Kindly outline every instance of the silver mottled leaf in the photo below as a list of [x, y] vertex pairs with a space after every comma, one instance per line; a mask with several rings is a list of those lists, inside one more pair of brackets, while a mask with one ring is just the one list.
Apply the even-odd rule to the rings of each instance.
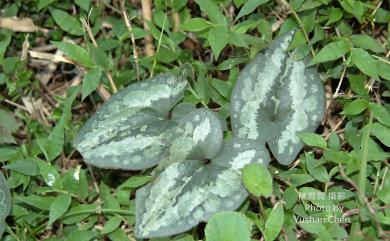
[[295, 158], [304, 145], [296, 134], [302, 132], [312, 132], [317, 128], [323, 118], [325, 103], [324, 89], [318, 73], [313, 67], [307, 67], [307, 59], [299, 61], [294, 59], [294, 54], [287, 51], [295, 31], [290, 31], [277, 38], [264, 52], [260, 53], [244, 68], [240, 74], [232, 94], [231, 104], [231, 120], [234, 137], [255, 139], [269, 144], [271, 150], [277, 160], [283, 164], [290, 164]]
[[246, 164], [257, 162], [266, 165], [270, 162], [269, 155], [265, 148], [256, 141], [247, 139], [235, 139], [226, 143], [216, 157], [211, 160], [209, 164], [205, 164], [203, 160], [188, 160], [184, 162], [174, 163], [167, 168], [157, 177], [155, 181], [138, 190], [136, 194], [136, 237], [142, 238], [168, 236], [183, 232], [195, 226], [202, 221], [206, 221], [214, 214], [221, 211], [235, 210], [241, 205], [248, 195], [241, 181], [241, 170]]
[[176, 117], [174, 118], [178, 124], [172, 129], [164, 133], [163, 137], [169, 145], [166, 157], [159, 163], [159, 170], [163, 170], [172, 163], [179, 162], [186, 160], [203, 159], [210, 159], [216, 156], [216, 155], [221, 149], [223, 141], [223, 131], [220, 119], [217, 113], [205, 108], [194, 109], [180, 118], [177, 118], [178, 111], [181, 111], [186, 104], [180, 104], [174, 108], [173, 113]]
[[91, 117], [80, 131], [75, 140], [75, 147], [83, 156], [86, 163], [104, 168], [115, 168], [131, 170], [136, 170], [148, 168], [157, 164], [165, 154], [168, 146], [162, 139], [163, 132], [174, 126], [174, 123], [168, 120], [169, 112], [183, 96], [183, 94], [187, 86], [186, 75], [182, 74], [178, 77], [172, 74], [162, 74], [147, 80], [135, 83], [130, 85], [121, 91], [114, 95]]
[[0, 171], [0, 223], [3, 222], [10, 212], [11, 208], [11, 194], [6, 180], [3, 174]]

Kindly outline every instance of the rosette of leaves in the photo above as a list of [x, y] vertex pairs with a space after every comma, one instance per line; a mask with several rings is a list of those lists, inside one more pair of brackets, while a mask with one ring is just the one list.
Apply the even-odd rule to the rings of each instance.
[[283, 34], [271, 43], [269, 47], [260, 53], [241, 71], [231, 97], [231, 120], [234, 137], [254, 139], [268, 144], [277, 161], [285, 165], [291, 164], [304, 145], [297, 135], [302, 132], [313, 132], [319, 125], [324, 115], [325, 101], [324, 89], [319, 75], [315, 68], [308, 66], [309, 59], [296, 60], [294, 53], [287, 50], [293, 39], [295, 30]]
[[0, 237], [1, 237], [5, 229], [6, 223], [5, 225], [5, 220], [8, 215], [9, 215], [11, 208], [11, 194], [6, 180], [1, 171], [0, 174]]

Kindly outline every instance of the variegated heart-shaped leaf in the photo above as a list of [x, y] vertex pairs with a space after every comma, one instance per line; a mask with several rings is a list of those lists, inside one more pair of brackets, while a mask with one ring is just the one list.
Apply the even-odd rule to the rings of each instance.
[[188, 160], [184, 162], [175, 163], [166, 168], [154, 181], [136, 192], [136, 236], [139, 238], [145, 238], [167, 236], [177, 234], [185, 231], [195, 226], [202, 221], [206, 221], [214, 214], [221, 211], [235, 210], [241, 205], [248, 195], [241, 181], [241, 169], [246, 165], [250, 163], [260, 163], [267, 165], [270, 160], [269, 155], [266, 149], [256, 141], [247, 139], [233, 139], [223, 145], [221, 150], [216, 157], [211, 160]]
[[298, 136], [302, 132], [312, 132], [319, 126], [324, 114], [325, 100], [324, 89], [320, 77], [316, 69], [307, 65], [308, 59], [297, 61], [294, 57], [294, 53], [289, 53], [287, 50], [293, 38], [295, 31], [290, 31], [282, 35], [272, 42], [269, 47], [262, 52], [242, 70], [232, 93], [231, 106], [231, 120], [234, 137], [255, 139], [268, 144], [275, 158], [281, 163], [286, 165], [291, 163], [296, 157], [303, 145]]
[[178, 112], [183, 110], [183, 104], [179, 104], [173, 111], [173, 115], [175, 115], [171, 120], [176, 120], [177, 124], [175, 127], [164, 133], [162, 138], [169, 144], [169, 146], [166, 157], [159, 163], [159, 170], [161, 170], [173, 163], [186, 160], [209, 159], [215, 157], [222, 147], [223, 139], [223, 131], [221, 121], [217, 113], [205, 108], [194, 109], [178, 119]]
[[76, 137], [74, 145], [79, 152], [83, 155], [85, 162], [98, 167], [107, 168], [114, 168], [130, 170], [137, 170], [149, 168], [157, 164], [164, 156], [168, 147], [162, 138], [163, 133], [174, 126], [176, 124], [169, 120], [169, 112], [183, 96], [188, 84], [186, 78], [188, 73], [184, 70], [182, 74], [178, 76], [171, 74], [163, 74], [144, 81], [132, 84], [113, 96], [106, 102], [102, 106], [87, 122]]
[[[0, 225], [5, 227], [5, 220], [8, 215], [9, 215], [11, 208], [11, 194], [6, 180], [3, 174], [0, 171]], [[0, 230], [0, 238], [4, 229], [2, 230]]]

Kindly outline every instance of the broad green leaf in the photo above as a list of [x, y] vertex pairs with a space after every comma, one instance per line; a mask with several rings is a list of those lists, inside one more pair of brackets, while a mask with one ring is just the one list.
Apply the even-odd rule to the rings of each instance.
[[283, 225], [284, 219], [284, 211], [283, 206], [281, 203], [277, 203], [274, 208], [273, 208], [266, 221], [265, 226], [265, 231], [264, 235], [266, 241], [272, 241], [276, 239], [280, 232]]
[[260, 197], [260, 196], [269, 197], [272, 193], [272, 177], [268, 170], [264, 165], [257, 163], [253, 163], [244, 167], [242, 171], [242, 179], [243, 183], [248, 191], [253, 195]]
[[153, 181], [152, 180], [151, 176], [148, 176], [145, 175], [141, 176], [132, 176], [119, 186], [118, 185], [117, 189], [130, 188], [137, 188], [144, 185], [145, 184], [151, 181]]
[[68, 209], [71, 203], [71, 198], [70, 194], [60, 194], [59, 197], [58, 195], [52, 204], [51, 203], [49, 215], [49, 220], [47, 225], [49, 226], [52, 224], [64, 214]]
[[77, 135], [74, 144], [76, 148], [84, 157], [84, 161], [92, 165], [104, 168], [116, 168], [132, 170], [146, 169], [155, 165], [165, 156], [169, 143], [165, 142], [163, 134], [168, 130], [175, 126], [176, 123], [169, 120], [169, 112], [183, 96], [183, 94], [187, 86], [186, 73], [182, 75], [178, 76], [171, 74], [161, 74], [150, 79], [132, 84], [111, 97], [87, 122]]
[[64, 121], [62, 118], [56, 125], [51, 132], [48, 137], [46, 141], [46, 148], [48, 161], [52, 161], [53, 160], [58, 156], [60, 155], [63, 150], [64, 140]]
[[136, 236], [139, 238], [145, 238], [167, 236], [172, 235], [186, 231], [195, 226], [200, 222], [206, 221], [217, 212], [234, 210], [242, 204], [248, 195], [241, 181], [241, 169], [246, 165], [252, 163], [260, 163], [267, 165], [270, 159], [265, 147], [253, 140], [245, 139], [235, 139], [226, 143], [218, 155], [214, 158], [210, 160], [188, 160], [184, 162], [172, 164], [159, 175], [154, 182], [138, 190], [136, 194]]
[[99, 66], [88, 71], [85, 75], [82, 81], [82, 100], [83, 100], [96, 89], [99, 85], [101, 80], [102, 74], [102, 70]]
[[379, 79], [378, 74], [379, 76], [379, 68], [376, 60], [366, 51], [362, 49], [358, 48], [353, 48], [352, 51], [352, 57], [353, 61], [358, 69], [362, 71], [365, 74], [375, 79]]
[[9, 214], [11, 209], [11, 194], [8, 186], [7, 181], [1, 171], [0, 173], [0, 223], [2, 223]]
[[31, 206], [38, 209], [42, 210], [49, 211], [50, 209], [51, 204], [54, 202], [55, 198], [50, 196], [43, 196], [33, 195], [30, 195], [26, 196], [18, 196], [14, 199], [17, 203], [19, 202], [30, 205]]
[[88, 46], [88, 50], [94, 64], [101, 67], [102, 69], [107, 70], [111, 69], [113, 66], [113, 64], [111, 60], [104, 51], [100, 48], [93, 46], [95, 45], [89, 44]]
[[267, 142], [276, 159], [281, 163], [286, 165], [291, 163], [304, 145], [296, 134], [304, 132], [313, 132], [319, 125], [324, 113], [325, 101], [324, 88], [316, 69], [307, 67], [307, 60], [297, 61], [286, 51], [295, 32], [289, 32], [282, 35], [277, 39], [263, 52], [258, 54], [256, 58], [243, 69], [239, 76], [231, 97], [231, 120], [234, 137], [256, 139], [262, 142]]
[[222, 212], [217, 214], [216, 214], [209, 220], [205, 230], [206, 241], [250, 241], [251, 233], [251, 225], [247, 217], [241, 213], [237, 212]]
[[310, 146], [313, 146], [323, 148], [327, 148], [327, 144], [324, 138], [321, 136], [317, 134], [311, 133], [301, 133], [297, 135], [299, 136], [299, 138], [306, 144]]
[[196, 0], [195, 2], [198, 4], [202, 12], [206, 14], [209, 18], [212, 23], [220, 25], [225, 26], [227, 25], [227, 21], [226, 18], [221, 12], [214, 1], [210, 0]]
[[82, 28], [81, 23], [77, 18], [70, 15], [66, 12], [62, 10], [50, 7], [49, 8], [50, 12], [55, 21], [59, 26], [61, 29], [73, 35], [80, 36], [82, 36], [84, 32]]
[[329, 177], [327, 171], [328, 170], [324, 167], [325, 161], [322, 159], [315, 159], [313, 154], [311, 153], [305, 153], [305, 158], [306, 166], [310, 174], [311, 175], [316, 179], [321, 182], [325, 182], [327, 181]]
[[53, 0], [39, 0], [38, 3], [37, 10], [39, 11], [44, 8], [48, 6], [53, 2], [55, 1]]
[[339, 2], [345, 11], [352, 14], [359, 22], [361, 22], [363, 21], [363, 17], [367, 9], [364, 5], [364, 3], [360, 1], [352, 0], [341, 0]]
[[371, 132], [385, 145], [389, 147], [390, 147], [390, 128], [384, 126], [378, 123], [374, 123], [371, 128]]
[[95, 214], [94, 210], [98, 208], [98, 205], [94, 203], [95, 204], [80, 204], [76, 206], [69, 209], [68, 213], [75, 213], [80, 212], [80, 214], [73, 215], [62, 219], [62, 223], [69, 225], [70, 224], [80, 223], [80, 222], [93, 214]]
[[357, 99], [349, 103], [345, 106], [343, 111], [342, 114], [349, 115], [355, 115], [359, 114], [364, 111], [367, 107], [367, 100], [361, 99]]
[[181, 24], [180, 28], [185, 31], [190, 31], [195, 32], [202, 31], [211, 27], [212, 25], [211, 23], [206, 20], [202, 18], [193, 18], [191, 19], [190, 19]]
[[20, 159], [22, 160], [17, 160], [8, 164], [3, 167], [6, 169], [16, 171], [25, 175], [32, 176], [38, 175], [39, 174], [39, 170], [35, 160], [31, 159]]
[[376, 119], [383, 125], [390, 127], [390, 111], [383, 106], [377, 103], [370, 102], [368, 105], [369, 109], [373, 112], [374, 118]]
[[269, 1], [267, 0], [249, 0], [245, 2], [245, 3], [238, 14], [236, 18], [236, 20], [242, 17], [243, 16], [247, 15], [252, 12], [258, 7], [263, 4], [267, 3]]
[[330, 61], [335, 60], [343, 56], [350, 51], [351, 47], [349, 43], [346, 40], [342, 39], [328, 44], [321, 49], [312, 60], [311, 62], [312, 64], [316, 64]]
[[326, 24], [327, 25], [329, 25], [338, 21], [342, 18], [343, 14], [343, 11], [341, 9], [332, 7], [330, 13], [329, 18]]
[[0, 109], [0, 144], [9, 143], [16, 143], [15, 139], [12, 135], [13, 131], [15, 133], [18, 128], [18, 126], [14, 117], [12, 113], [9, 112], [2, 109]]
[[291, 209], [296, 203], [298, 199], [298, 193], [294, 186], [289, 186], [291, 187], [286, 188], [283, 194], [283, 200], [285, 203], [286, 210], [287, 209]]
[[379, 70], [379, 74], [382, 78], [390, 81], [390, 64], [388, 63], [384, 63], [386, 62], [380, 61], [378, 60], [377, 62]]
[[97, 233], [92, 231], [86, 230], [81, 230], [75, 229], [75, 230], [69, 233], [64, 240], [65, 241], [85, 241], [96, 240]]
[[94, 63], [93, 63], [91, 58], [87, 51], [83, 48], [73, 43], [61, 42], [52, 41], [52, 43], [68, 57], [86, 67], [90, 68], [94, 66]]
[[91, 1], [92, 0], [74, 0], [74, 3], [84, 10], [84, 11], [88, 12], [89, 10], [90, 5]]
[[357, 34], [351, 36], [352, 44], [356, 47], [373, 51], [374, 52], [380, 53], [384, 51], [385, 50], [375, 39], [368, 35], [364, 34]]
[[120, 225], [122, 221], [122, 218], [118, 216], [114, 216], [106, 222], [101, 233], [103, 234], [107, 234], [112, 232], [116, 230]]
[[214, 54], [215, 59], [219, 59], [218, 58], [223, 48], [227, 45], [229, 37], [228, 31], [226, 27], [221, 27], [223, 26], [219, 27], [215, 27], [210, 30], [208, 34], [208, 41]]

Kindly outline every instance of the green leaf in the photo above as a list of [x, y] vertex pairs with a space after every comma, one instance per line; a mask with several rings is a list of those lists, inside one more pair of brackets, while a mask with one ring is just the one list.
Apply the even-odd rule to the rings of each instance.
[[255, 141], [247, 139], [235, 139], [226, 143], [220, 152], [216, 157], [205, 163], [203, 159], [195, 159], [173, 164], [168, 167], [156, 178], [154, 182], [137, 190], [136, 197], [136, 236], [139, 238], [145, 238], [165, 236], [169, 236], [186, 231], [195, 226], [200, 222], [206, 221], [214, 214], [221, 211], [229, 211], [237, 209], [244, 201], [248, 195], [241, 181], [241, 169], [246, 165], [252, 163], [260, 163], [264, 165], [268, 164], [270, 159], [267, 151], [264, 146]]
[[206, 20], [202, 18], [193, 18], [187, 20], [183, 23], [180, 26], [181, 29], [185, 31], [189, 31], [196, 32], [205, 30], [211, 27], [212, 25], [211, 23]]
[[359, 114], [364, 111], [367, 107], [368, 103], [367, 100], [361, 99], [357, 99], [347, 104], [344, 108], [344, 110], [340, 113], [347, 115], [355, 115]]
[[118, 185], [117, 189], [132, 188], [132, 189], [140, 187], [152, 181], [152, 177], [150, 176], [143, 175], [141, 176], [132, 176], [119, 186]]
[[385, 145], [389, 147], [390, 147], [390, 128], [388, 128], [378, 123], [373, 123], [371, 129], [372, 134], [373, 134]]
[[265, 226], [265, 231], [264, 235], [266, 241], [271, 241], [275, 240], [278, 236], [282, 228], [284, 220], [284, 213], [283, 206], [281, 203], [277, 203], [273, 209], [272, 210], [269, 216], [266, 221]]
[[331, 9], [329, 18], [326, 24], [327, 25], [329, 25], [338, 21], [343, 17], [343, 11], [341, 9], [332, 7]]
[[219, 59], [218, 58], [223, 48], [227, 45], [229, 37], [228, 31], [226, 27], [215, 27], [211, 29], [208, 34], [208, 41], [214, 54], [215, 59]]
[[60, 155], [63, 149], [64, 141], [64, 121], [62, 118], [53, 129], [51, 133], [49, 135], [47, 139], [46, 144], [47, 155], [48, 161], [54, 160], [56, 157]]
[[61, 42], [52, 41], [52, 43], [68, 57], [86, 67], [90, 68], [94, 66], [94, 63], [93, 63], [91, 58], [87, 51], [83, 48], [73, 43]]
[[110, 218], [105, 224], [101, 233], [103, 234], [107, 234], [115, 231], [120, 225], [122, 221], [122, 218], [117, 216], [113, 216], [115, 217]]
[[44, 8], [48, 6], [53, 2], [55, 1], [53, 0], [40, 0], [38, 1], [37, 10], [39, 11]]
[[246, 15], [247, 15], [252, 12], [261, 5], [266, 3], [269, 1], [267, 0], [249, 0], [245, 2], [245, 3], [238, 14], [236, 18], [236, 20]]
[[389, 205], [390, 203], [390, 175], [386, 175], [382, 181], [383, 185], [382, 183], [381, 187], [378, 192], [377, 195], [381, 201], [382, 200], [385, 204]]
[[88, 47], [89, 53], [91, 56], [92, 60], [95, 65], [99, 66], [103, 69], [107, 71], [113, 67], [113, 64], [111, 60], [102, 49], [94, 46], [95, 45], [89, 44]]
[[243, 168], [242, 173], [242, 177], [243, 183], [248, 191], [253, 195], [258, 197], [262, 196], [267, 197], [271, 196], [272, 192], [272, 177], [268, 170], [264, 165], [256, 163], [255, 163], [247, 165]]
[[378, 67], [377, 62], [368, 52], [362, 49], [358, 48], [353, 48], [352, 51], [352, 57], [353, 61], [358, 69], [360, 70], [365, 74], [378, 80], [379, 78], [379, 71]]
[[323, 85], [316, 69], [307, 67], [307, 60], [297, 61], [286, 51], [294, 35], [294, 31], [282, 35], [277, 39], [263, 52], [258, 54], [256, 58], [243, 69], [239, 76], [231, 97], [231, 120], [234, 137], [256, 139], [263, 143], [267, 142], [277, 161], [286, 165], [291, 163], [304, 145], [298, 137], [298, 133], [314, 131], [320, 123], [324, 114], [325, 98]]
[[364, 21], [363, 20], [363, 17], [367, 9], [364, 5], [364, 3], [360, 1], [350, 0], [343, 0], [339, 1], [341, 5], [346, 12], [350, 13], [360, 22]]
[[350, 51], [351, 46], [350, 45], [346, 40], [342, 39], [328, 44], [321, 49], [312, 60], [311, 62], [312, 64], [316, 64], [330, 61], [335, 60], [343, 56]]
[[317, 134], [313, 133], [301, 133], [297, 135], [299, 136], [299, 138], [306, 144], [310, 146], [319, 147], [325, 149], [327, 148], [327, 144], [324, 138], [321, 136]]
[[166, 155], [170, 144], [167, 140], [174, 140], [176, 136], [172, 136], [169, 130], [176, 126], [176, 122], [170, 120], [168, 113], [183, 96], [184, 91], [187, 87], [186, 73], [177, 77], [172, 74], [163, 74], [144, 81], [134, 83], [111, 97], [87, 122], [75, 138], [74, 146], [84, 156], [84, 161], [92, 165], [104, 168], [118, 168], [130, 170], [146, 169], [155, 165]]
[[198, 4], [202, 12], [206, 14], [209, 18], [212, 23], [220, 25], [225, 26], [227, 25], [227, 21], [226, 18], [221, 12], [218, 8], [214, 1], [210, 0], [196, 0], [195, 2]]
[[216, 214], [211, 218], [206, 226], [205, 231], [206, 241], [250, 241], [251, 231], [251, 226], [249, 221], [246, 216], [241, 213], [237, 212], [222, 212], [217, 214]]
[[65, 214], [69, 207], [70, 207], [71, 201], [71, 196], [68, 194], [59, 194], [61, 195], [57, 196], [53, 203], [50, 206], [49, 216], [49, 220], [47, 226], [50, 226], [64, 214]]
[[82, 100], [83, 100], [96, 89], [99, 85], [101, 80], [102, 74], [102, 70], [99, 66], [88, 71], [85, 75], [82, 81]]
[[[80, 223], [80, 222], [93, 214], [95, 214], [95, 212], [91, 212], [93, 210], [97, 209], [97, 204], [93, 203], [95, 204], [80, 204], [76, 206], [69, 209], [68, 213], [75, 213], [80, 212], [80, 214], [73, 215], [62, 219], [62, 223], [69, 225], [70, 224]], [[89, 212], [86, 211], [91, 211]]]
[[69, 33], [70, 34], [78, 36], [82, 36], [84, 32], [82, 28], [81, 23], [78, 19], [70, 15], [66, 12], [62, 10], [50, 7], [49, 8], [50, 12], [55, 21], [59, 26], [61, 29]]
[[14, 117], [11, 113], [2, 109], [0, 109], [0, 144], [11, 143], [16, 143], [15, 139], [12, 135], [12, 133], [17, 131], [18, 127], [18, 126]]
[[23, 160], [18, 160], [10, 163], [10, 164], [4, 166], [5, 169], [16, 171], [25, 175], [32, 176], [38, 175], [39, 174], [39, 170], [37, 165], [35, 161], [31, 159], [21, 159]]
[[11, 209], [11, 194], [8, 186], [7, 181], [1, 171], [0, 173], [0, 223], [2, 223], [9, 214]]
[[373, 38], [371, 36], [364, 34], [357, 34], [351, 36], [352, 43], [354, 46], [355, 47], [370, 50], [374, 52], [380, 53], [384, 52], [385, 49]]
[[91, 0], [74, 0], [74, 3], [84, 10], [84, 11], [88, 12], [90, 7]]
[[380, 104], [371, 102], [368, 105], [369, 109], [373, 112], [374, 118], [376, 119], [383, 125], [390, 127], [390, 111]]

